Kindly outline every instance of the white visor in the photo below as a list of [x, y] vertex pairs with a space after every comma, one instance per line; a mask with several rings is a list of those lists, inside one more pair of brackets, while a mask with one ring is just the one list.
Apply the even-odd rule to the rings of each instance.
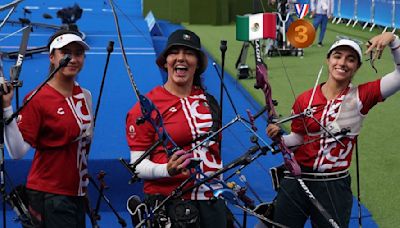
[[361, 47], [355, 41], [347, 39], [341, 39], [337, 41], [336, 41], [330, 48], [328, 52], [329, 53], [334, 49], [340, 46], [347, 46], [353, 49], [358, 55], [360, 63], [362, 62], [362, 54]]
[[89, 50], [89, 47], [87, 43], [83, 41], [81, 37], [77, 35], [69, 33], [66, 34], [63, 34], [57, 37], [51, 42], [49, 50], [49, 51], [51, 54], [54, 49], [59, 49], [73, 42], [76, 42], [80, 44], [85, 50]]

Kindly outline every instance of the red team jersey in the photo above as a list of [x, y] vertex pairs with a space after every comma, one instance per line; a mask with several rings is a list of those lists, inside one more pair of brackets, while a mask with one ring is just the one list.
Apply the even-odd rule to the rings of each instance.
[[350, 130], [347, 136], [337, 138], [344, 144], [344, 147], [331, 138], [327, 136], [326, 132], [311, 118], [298, 118], [292, 121], [291, 127], [293, 132], [303, 135], [305, 142], [315, 141], [311, 143], [301, 146], [294, 151], [296, 159], [302, 167], [309, 171], [320, 172], [333, 172], [347, 169], [350, 165], [353, 148], [356, 142], [363, 120], [370, 109], [379, 102], [383, 100], [380, 89], [380, 79], [370, 82], [354, 87], [351, 85], [336, 98], [329, 101], [325, 98], [321, 90], [322, 84], [318, 86], [313, 99], [312, 98], [312, 89], [301, 94], [296, 100], [292, 108], [294, 113], [299, 113], [304, 111], [308, 106], [311, 99], [312, 101], [311, 107], [314, 112], [313, 115], [324, 127], [334, 133], [338, 132], [344, 128]]
[[90, 143], [92, 118], [89, 109], [87, 101], [81, 87], [76, 83], [73, 89], [73, 95], [70, 97], [65, 97], [47, 83], [21, 112], [17, 122], [19, 128], [25, 141], [29, 143], [32, 147], [36, 149], [32, 164], [27, 181], [27, 188], [35, 190], [64, 195], [77, 196], [85, 195], [88, 182], [87, 176], [88, 172], [87, 167], [88, 148]]
[[[199, 142], [192, 141], [205, 133], [209, 132], [213, 123], [210, 108], [203, 91], [197, 87], [193, 89], [190, 96], [184, 98], [180, 98], [170, 93], [162, 87], [157, 87], [146, 95], [153, 102], [160, 112], [163, 119], [166, 130], [177, 145], [185, 150], [189, 150]], [[142, 116], [140, 109], [140, 105], [136, 104], [130, 111], [127, 116], [126, 130], [127, 140], [131, 151], [146, 151], [158, 138], [154, 129], [149, 122], [139, 125], [136, 124], [136, 119]], [[221, 158], [219, 153], [218, 144], [214, 141], [209, 141], [205, 146], [201, 146], [193, 151], [194, 157], [199, 157], [203, 161], [200, 165], [203, 172], [208, 175], [222, 168]], [[147, 194], [161, 194], [167, 196], [188, 177], [181, 174], [176, 176], [144, 181], [144, 192]], [[210, 199], [212, 195], [208, 188], [203, 185], [200, 188], [194, 189], [192, 193], [184, 196], [187, 199], [199, 200]], [[168, 162], [168, 157], [166, 152], [162, 146], [158, 146], [150, 155], [150, 160], [155, 163], [164, 164]], [[193, 182], [188, 185], [187, 186], [193, 185]]]

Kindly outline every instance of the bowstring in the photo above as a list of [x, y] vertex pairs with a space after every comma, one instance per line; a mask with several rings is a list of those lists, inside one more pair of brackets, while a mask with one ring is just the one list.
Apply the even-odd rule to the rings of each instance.
[[138, 26], [133, 23], [131, 19], [119, 6], [119, 5], [114, 2], [113, 3], [114, 5], [125, 18], [129, 23], [132, 26], [143, 36], [147, 43], [151, 46], [153, 46], [153, 42], [147, 38], [149, 37], [147, 36], [146, 35]]

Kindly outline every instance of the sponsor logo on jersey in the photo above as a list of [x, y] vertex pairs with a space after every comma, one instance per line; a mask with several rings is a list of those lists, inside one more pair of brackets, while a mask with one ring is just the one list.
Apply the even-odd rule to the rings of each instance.
[[65, 113], [63, 108], [58, 108], [57, 113], [57, 114], [62, 115], [66, 114]]
[[168, 110], [171, 112], [177, 112], [177, 111], [176, 107], [172, 107]]
[[132, 125], [130, 125], [128, 129], [128, 133], [130, 138], [134, 138], [136, 135], [135, 127]]

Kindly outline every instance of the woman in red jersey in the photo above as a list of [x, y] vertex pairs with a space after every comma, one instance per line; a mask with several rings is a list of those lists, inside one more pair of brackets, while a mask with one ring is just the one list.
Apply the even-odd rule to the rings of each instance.
[[[302, 171], [301, 177], [311, 192], [333, 219], [341, 227], [348, 227], [351, 213], [353, 196], [351, 189], [351, 181], [348, 170], [351, 162], [352, 152], [357, 140], [363, 121], [370, 109], [398, 91], [400, 87], [400, 38], [388, 32], [373, 37], [368, 41], [366, 53], [374, 52], [373, 60], [380, 57], [384, 48], [388, 45], [393, 56], [395, 65], [394, 71], [377, 80], [357, 85], [351, 83], [354, 76], [361, 65], [362, 53], [360, 46], [352, 40], [346, 39], [338, 40], [332, 45], [327, 54], [328, 78], [326, 82], [320, 84], [298, 96], [292, 108], [293, 115], [307, 111], [312, 115], [296, 119], [292, 121], [290, 134], [282, 136], [285, 144], [290, 147], [294, 147], [293, 151], [296, 159], [300, 166]], [[331, 227], [332, 223], [322, 215], [319, 210], [310, 203], [310, 197], [306, 195], [299, 182], [289, 173], [285, 173], [275, 203], [274, 221], [281, 223], [290, 227], [302, 227], [309, 217], [314, 227]], [[267, 133], [271, 138], [280, 137], [280, 129], [278, 125], [270, 124], [267, 128]]]
[[[85, 51], [90, 48], [82, 39], [79, 33], [65, 30], [60, 30], [50, 37], [48, 45], [49, 51], [50, 71], [56, 69], [65, 55], [69, 55], [71, 59], [67, 65], [56, 72], [53, 78], [39, 90], [29, 103], [23, 108], [16, 122], [14, 119], [5, 129], [5, 142], [11, 158], [16, 159], [22, 158], [30, 148], [35, 148], [35, 153], [27, 180], [26, 187], [29, 200], [29, 213], [40, 223], [40, 227], [85, 227], [85, 197], [88, 181], [87, 161], [92, 132], [91, 95], [87, 90], [79, 86], [75, 79], [84, 65]], [[3, 96], [3, 105], [5, 117], [11, 116], [13, 112], [11, 104], [13, 93], [11, 92]], [[27, 94], [26, 99], [35, 91]]]
[[[163, 147], [159, 146], [135, 168], [139, 177], [144, 179], [144, 192], [148, 202], [158, 196], [162, 198], [167, 196], [189, 177], [186, 169], [189, 159], [193, 157], [201, 159], [200, 168], [205, 174], [210, 175], [222, 167], [222, 163], [219, 148], [219, 140], [214, 139], [209, 141], [206, 145], [200, 146], [191, 153], [182, 155], [200, 142], [199, 137], [211, 131], [215, 123], [212, 109], [216, 101], [207, 94], [202, 86], [200, 76], [205, 70], [207, 66], [207, 58], [201, 49], [200, 38], [193, 32], [186, 30], [177, 30], [170, 35], [166, 47], [157, 60], [158, 66], [167, 72], [168, 78], [165, 84], [157, 87], [150, 91], [147, 96], [155, 105], [160, 112], [166, 129], [174, 142], [183, 150], [176, 152], [169, 157]], [[181, 218], [176, 218], [179, 213], [179, 207], [171, 201], [166, 206], [166, 211], [172, 223], [172, 227], [208, 227], [226, 227], [226, 207], [222, 200], [211, 200], [213, 196], [209, 187], [202, 185], [182, 196], [183, 201], [188, 203], [189, 211], [194, 213], [185, 221]], [[131, 151], [131, 163], [135, 162], [158, 138], [155, 130], [149, 122], [138, 125], [136, 120], [142, 116], [140, 107], [137, 103], [127, 115], [126, 128], [127, 141]], [[185, 188], [194, 184], [192, 180]]]

